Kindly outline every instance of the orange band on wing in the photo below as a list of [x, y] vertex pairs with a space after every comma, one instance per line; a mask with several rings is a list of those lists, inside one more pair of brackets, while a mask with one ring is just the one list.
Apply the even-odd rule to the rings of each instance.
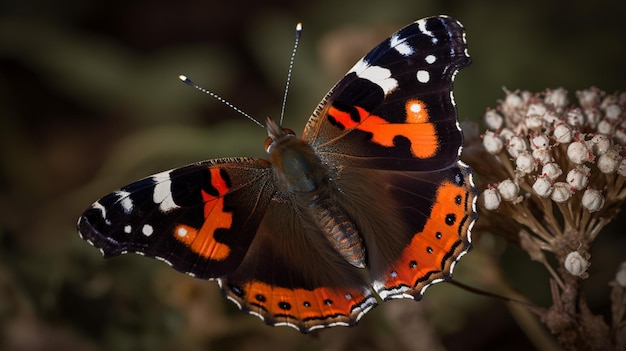
[[419, 158], [428, 158], [434, 156], [439, 147], [439, 142], [434, 125], [429, 122], [429, 116], [424, 102], [417, 100], [409, 100], [405, 105], [406, 119], [405, 123], [390, 123], [386, 120], [378, 116], [370, 114], [367, 110], [357, 106], [355, 107], [359, 115], [360, 122], [353, 120], [349, 112], [342, 111], [332, 106], [329, 110], [329, 115], [331, 116], [346, 129], [357, 129], [372, 134], [371, 141], [385, 147], [393, 147], [395, 137], [400, 136], [407, 138], [411, 144], [411, 152], [414, 157]]
[[406, 285], [419, 292], [434, 279], [441, 278], [450, 273], [451, 265], [467, 247], [469, 240], [467, 236], [469, 222], [462, 219], [468, 215], [469, 208], [465, 208], [469, 202], [467, 190], [449, 181], [442, 183], [437, 192], [437, 197], [432, 207], [431, 214], [424, 227], [423, 231], [415, 234], [409, 246], [404, 251], [402, 256], [392, 266], [394, 273], [387, 275], [384, 283], [386, 287]]
[[299, 320], [335, 318], [342, 316], [346, 316], [350, 318], [354, 318], [354, 307], [363, 303], [364, 297], [363, 293], [353, 289], [345, 289], [317, 288], [313, 290], [308, 290], [300, 288], [292, 289], [274, 286], [264, 283], [256, 281], [247, 283], [243, 289], [248, 292], [248, 297], [249, 301], [252, 305], [260, 307], [263, 311], [258, 312], [274, 315], [286, 315]]
[[174, 227], [174, 236], [197, 254], [208, 259], [216, 260], [220, 261], [226, 259], [230, 253], [230, 247], [223, 243], [216, 241], [214, 232], [218, 229], [230, 229], [232, 224], [233, 214], [224, 210], [224, 201], [223, 197], [229, 189], [225, 180], [221, 177], [219, 168], [211, 168], [211, 185], [218, 191], [219, 196], [213, 196], [202, 190], [202, 194], [204, 205], [204, 214], [205, 222], [199, 230], [190, 226], [182, 224]]

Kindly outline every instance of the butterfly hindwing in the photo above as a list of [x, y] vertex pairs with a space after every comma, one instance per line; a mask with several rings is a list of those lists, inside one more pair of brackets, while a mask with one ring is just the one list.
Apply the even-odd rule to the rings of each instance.
[[354, 325], [363, 314], [376, 305], [372, 290], [359, 270], [346, 262], [330, 245], [317, 226], [311, 225], [306, 214], [297, 212], [292, 203], [279, 194], [272, 200], [261, 223], [248, 253], [238, 269], [220, 280], [220, 285], [228, 297], [239, 305], [242, 309], [257, 315], [270, 325], [289, 325], [303, 332], [309, 332], [315, 329], [337, 325]]
[[244, 158], [207, 161], [160, 173], [128, 185], [94, 203], [79, 219], [78, 226], [80, 235], [102, 251], [105, 256], [113, 256], [131, 252], [157, 258], [166, 262], [178, 270], [202, 278], [210, 279], [225, 275], [236, 269], [245, 255], [275, 189], [272, 181], [271, 170], [267, 161]]
[[380, 44], [361, 60], [337, 83], [318, 107], [306, 128], [303, 137], [313, 146], [320, 157], [330, 165], [349, 165], [381, 169], [412, 170], [434, 170], [444, 168], [456, 163], [463, 136], [457, 123], [456, 108], [452, 94], [452, 83], [457, 72], [470, 63], [464, 29], [458, 21], [443, 15], [419, 20], [402, 29]]
[[[391, 197], [396, 199], [398, 214], [408, 230], [394, 234], [408, 240], [400, 254], [387, 266], [371, 266], [370, 270], [373, 286], [378, 295], [384, 300], [395, 298], [413, 298], [419, 300], [427, 287], [434, 283], [451, 279], [454, 265], [471, 247], [471, 228], [477, 216], [474, 202], [477, 195], [468, 166], [460, 165], [433, 172], [387, 172], [388, 188]], [[384, 236], [374, 235], [364, 239], [372, 246], [384, 245], [386, 241]]]

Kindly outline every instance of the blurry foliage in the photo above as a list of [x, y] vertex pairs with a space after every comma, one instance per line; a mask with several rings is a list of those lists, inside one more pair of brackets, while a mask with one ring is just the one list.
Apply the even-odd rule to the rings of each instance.
[[[118, 187], [149, 174], [203, 159], [230, 156], [262, 156], [265, 132], [220, 103], [181, 84], [176, 78], [181, 72], [260, 119], [278, 116], [295, 23], [302, 20], [305, 30], [296, 62], [287, 108], [286, 125], [299, 132], [318, 101], [353, 63], [381, 40], [410, 21], [445, 12], [464, 22], [474, 64], [460, 73], [454, 90], [461, 119], [476, 119], [501, 96], [501, 87], [537, 90], [564, 85], [570, 92], [594, 84], [608, 91], [625, 90], [626, 29], [621, 25], [624, 6], [621, 1], [531, 1], [520, 2], [456, 1], [266, 1], [206, 2], [190, 0], [175, 3], [137, 0], [123, 3], [31, 0], [3, 2], [0, 6], [0, 350], [98, 350], [323, 349], [418, 349], [427, 345], [463, 349], [551, 347], [530, 319], [513, 310], [514, 322], [503, 303], [468, 293], [444, 283], [430, 288], [422, 302], [400, 301], [384, 304], [365, 316], [357, 328], [336, 328], [308, 337], [288, 328], [269, 328], [253, 316], [245, 315], [220, 297], [217, 285], [178, 274], [159, 262], [132, 256], [107, 260], [76, 235], [75, 221], [84, 209], [96, 199]], [[460, 262], [454, 279], [492, 288], [504, 275], [528, 295], [541, 296], [549, 291], [527, 257], [493, 238], [482, 237], [475, 250]], [[420, 316], [433, 322], [419, 327], [420, 336], [404, 329], [412, 324], [400, 321]], [[596, 290], [604, 297], [608, 288], [590, 286], [592, 308], [606, 309], [607, 301], [592, 299]], [[594, 270], [608, 276], [617, 263], [606, 266], [594, 261], [588, 285], [592, 285]], [[607, 233], [597, 247], [612, 248], [611, 233]], [[509, 286], [499, 292], [514, 294]]]

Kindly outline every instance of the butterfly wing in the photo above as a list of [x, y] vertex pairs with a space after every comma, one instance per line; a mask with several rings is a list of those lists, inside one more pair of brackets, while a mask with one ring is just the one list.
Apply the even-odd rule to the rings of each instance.
[[299, 213], [287, 194], [278, 192], [272, 200], [261, 223], [248, 253], [237, 270], [226, 277], [219, 279], [220, 285], [227, 297], [233, 301], [243, 310], [258, 316], [270, 325], [287, 325], [306, 333], [316, 329], [341, 325], [346, 326], [354, 325], [368, 311], [377, 304], [373, 292], [360, 272], [340, 256], [333, 248], [318, 227], [310, 222], [306, 214]]
[[457, 72], [470, 63], [463, 28], [459, 22], [449, 17], [439, 16], [419, 20], [405, 27], [380, 44], [356, 64], [331, 90], [317, 108], [312, 118], [307, 125], [303, 136], [315, 149], [317, 154], [331, 166], [349, 165], [381, 169], [428, 171], [445, 168], [457, 162], [463, 136], [458, 125], [456, 109], [452, 93], [452, 83]]
[[203, 162], [157, 174], [131, 184], [98, 200], [79, 218], [78, 226], [81, 237], [100, 249], [105, 256], [113, 256], [130, 252], [160, 259], [180, 271], [200, 278], [211, 279], [223, 276], [235, 270], [244, 258], [275, 190], [272, 180], [271, 165], [267, 161], [245, 158], [229, 158]]
[[429, 284], [450, 278], [454, 265], [471, 246], [470, 230], [477, 215], [474, 204], [476, 195], [469, 167], [458, 160], [463, 138], [459, 125], [452, 92], [453, 80], [458, 71], [470, 63], [463, 26], [457, 21], [444, 15], [420, 20], [402, 29], [380, 44], [356, 64], [330, 92], [318, 107], [305, 130], [304, 137], [328, 167], [342, 196], [337, 199], [355, 222], [366, 243], [372, 287], [384, 299], [408, 297], [419, 299]]

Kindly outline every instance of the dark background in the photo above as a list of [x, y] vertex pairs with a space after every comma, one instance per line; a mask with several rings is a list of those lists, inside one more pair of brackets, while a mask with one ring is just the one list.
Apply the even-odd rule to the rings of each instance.
[[[343, 1], [161, 1], [81, 1], [7, 0], [0, 3], [0, 349], [27, 350], [149, 350], [302, 349], [428, 349], [426, 333], [449, 349], [478, 350], [503, 347], [510, 350], [549, 347], [540, 330], [530, 330], [499, 301], [477, 296], [445, 283], [429, 289], [422, 302], [398, 301], [385, 304], [366, 315], [357, 328], [337, 328], [306, 337], [288, 328], [269, 328], [253, 316], [244, 315], [219, 295], [217, 285], [178, 274], [161, 263], [134, 256], [105, 260], [76, 234], [75, 223], [82, 211], [100, 196], [148, 174], [204, 159], [228, 156], [262, 156], [265, 132], [222, 104], [185, 86], [176, 79], [181, 72], [261, 120], [278, 116], [296, 22], [304, 22], [304, 32], [296, 60], [284, 124], [299, 132], [323, 94], [369, 49], [405, 24], [423, 17], [446, 12], [465, 24], [473, 64], [458, 75], [455, 93], [461, 119], [479, 121], [485, 108], [504, 97], [502, 88], [537, 91], [562, 86], [573, 92], [594, 85], [608, 92], [626, 89], [626, 31], [623, 1]], [[478, 248], [460, 262], [454, 279], [480, 285], [499, 274], [539, 305], [549, 303], [547, 277], [540, 265], [530, 262], [526, 254], [486, 235], [477, 244]], [[601, 314], [608, 311], [608, 282], [624, 255], [597, 254], [586, 286], [592, 307]], [[402, 331], [403, 322], [393, 318], [398, 308], [421, 320], [412, 332]], [[623, 236], [609, 230], [599, 237], [596, 250], [623, 242]]]

